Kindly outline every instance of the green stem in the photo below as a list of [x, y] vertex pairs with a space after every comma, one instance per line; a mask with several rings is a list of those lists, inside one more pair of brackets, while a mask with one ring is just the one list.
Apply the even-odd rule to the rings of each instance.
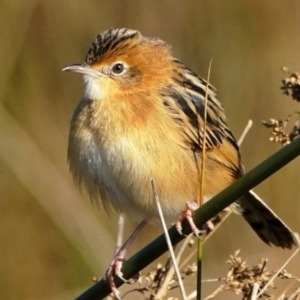
[[202, 298], [202, 266], [203, 258], [204, 242], [200, 239], [198, 239], [198, 243], [197, 260], [197, 300], [201, 300]]
[[[206, 222], [225, 208], [238, 199], [245, 193], [250, 190], [277, 171], [295, 158], [300, 154], [300, 137], [288, 145], [284, 147], [246, 174], [241, 178], [202, 206], [195, 212], [194, 222], [200, 228], [202, 224]], [[164, 234], [163, 234], [157, 238], [138, 252], [125, 262], [122, 269], [125, 278], [130, 278], [136, 274], [168, 250]], [[110, 293], [110, 290], [103, 279], [95, 284], [77, 298], [75, 300], [91, 300], [102, 299]], [[169, 229], [169, 234], [173, 245], [175, 245], [185, 237], [179, 235], [174, 227]], [[183, 227], [184, 234], [189, 234], [191, 230], [187, 222], [184, 222]], [[115, 281], [117, 287], [124, 283], [116, 276]]]

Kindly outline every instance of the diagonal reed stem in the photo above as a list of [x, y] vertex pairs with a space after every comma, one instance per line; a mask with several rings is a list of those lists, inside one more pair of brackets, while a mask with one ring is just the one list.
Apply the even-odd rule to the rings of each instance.
[[[250, 171], [230, 186], [214, 197], [195, 212], [194, 220], [197, 227], [199, 227], [239, 198], [245, 193], [250, 190], [277, 171], [297, 157], [300, 153], [300, 137], [288, 145], [284, 147]], [[130, 278], [148, 265], [168, 250], [164, 234], [162, 234], [157, 238], [142, 249], [125, 262], [122, 269], [125, 278]], [[78, 297], [75, 300], [97, 300], [102, 299], [110, 293], [110, 290], [103, 279], [95, 284]], [[169, 229], [169, 234], [173, 245], [175, 245], [185, 237], [178, 234], [176, 229], [173, 227]], [[183, 224], [183, 234], [190, 234], [190, 227], [185, 221]], [[115, 277], [115, 282], [117, 287], [124, 283], [119, 278]]]

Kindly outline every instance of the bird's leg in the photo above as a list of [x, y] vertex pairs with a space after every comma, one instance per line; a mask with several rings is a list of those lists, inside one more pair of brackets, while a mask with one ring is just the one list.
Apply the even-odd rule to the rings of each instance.
[[192, 230], [194, 234], [199, 238], [202, 233], [203, 235], [203, 231], [198, 229], [193, 220], [192, 215], [194, 211], [198, 208], [199, 208], [199, 204], [195, 201], [189, 202], [191, 201], [187, 201], [186, 204], [186, 209], [183, 211], [182, 212], [180, 217], [176, 223], [175, 226], [178, 232], [182, 235], [182, 223], [184, 219], [187, 219], [188, 223], [189, 223]]
[[131, 283], [131, 281], [124, 278], [121, 270], [123, 263], [125, 260], [126, 251], [146, 224], [146, 220], [143, 220], [123, 245], [117, 252], [109, 266], [109, 267], [106, 272], [104, 278], [110, 288], [117, 299], [121, 299], [119, 293], [119, 292], [113, 280], [113, 276], [116, 275], [125, 282], [127, 283]]

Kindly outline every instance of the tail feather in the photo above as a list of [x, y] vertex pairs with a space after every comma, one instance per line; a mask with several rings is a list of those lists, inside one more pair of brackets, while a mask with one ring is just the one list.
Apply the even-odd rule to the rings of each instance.
[[235, 208], [239, 211], [252, 228], [262, 240], [266, 243], [270, 245], [272, 244], [278, 247], [286, 248], [291, 249], [293, 245], [299, 246], [294, 234], [282, 220], [252, 191], [250, 191], [246, 194], [236, 203], [237, 205]]

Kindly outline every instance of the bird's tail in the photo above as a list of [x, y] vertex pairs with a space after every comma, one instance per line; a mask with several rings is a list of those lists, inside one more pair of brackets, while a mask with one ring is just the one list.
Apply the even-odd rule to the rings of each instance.
[[270, 245], [272, 244], [278, 247], [286, 248], [291, 249], [293, 245], [299, 246], [294, 234], [282, 220], [252, 191], [250, 191], [246, 194], [236, 203], [237, 205], [236, 209], [239, 211], [252, 228], [262, 240], [266, 243]]

